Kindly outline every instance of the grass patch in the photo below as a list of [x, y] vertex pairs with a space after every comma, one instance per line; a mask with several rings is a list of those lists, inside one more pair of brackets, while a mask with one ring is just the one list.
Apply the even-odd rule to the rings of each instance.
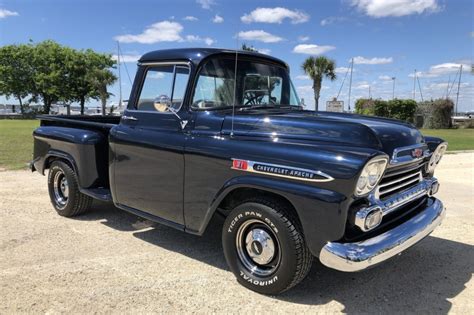
[[[39, 120], [0, 120], [0, 168], [11, 170], [20, 169], [26, 169], [27, 163], [32, 160], [33, 146], [33, 139], [32, 134], [33, 130], [39, 126]], [[449, 143], [448, 151], [463, 150], [474, 150], [474, 129], [422, 129], [423, 135], [439, 137], [443, 139]]]
[[474, 129], [422, 129], [421, 131], [423, 135], [428, 136], [432, 136], [441, 138], [449, 143], [448, 147], [448, 151], [469, 150], [474, 150]]
[[24, 169], [27, 167], [27, 163], [32, 160], [33, 150], [33, 139], [32, 134], [33, 130], [39, 126], [39, 120], [0, 120], [0, 168], [11, 170], [18, 169]]

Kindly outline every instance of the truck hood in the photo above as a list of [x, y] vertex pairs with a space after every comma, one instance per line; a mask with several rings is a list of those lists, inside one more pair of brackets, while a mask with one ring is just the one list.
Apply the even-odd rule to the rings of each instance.
[[234, 135], [248, 137], [268, 137], [276, 141], [287, 139], [291, 139], [301, 142], [315, 142], [355, 146], [381, 150], [391, 156], [395, 148], [413, 145], [424, 142], [422, 134], [413, 125], [396, 120], [351, 114], [307, 111], [276, 112], [267, 111], [263, 113], [249, 111], [244, 113], [235, 113], [232, 124], [232, 115], [226, 115], [222, 128], [222, 134], [230, 134], [233, 128]]

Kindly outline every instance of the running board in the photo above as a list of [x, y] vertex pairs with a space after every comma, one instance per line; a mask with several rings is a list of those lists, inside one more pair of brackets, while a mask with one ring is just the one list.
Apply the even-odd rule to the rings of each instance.
[[80, 192], [93, 198], [99, 200], [106, 202], [111, 202], [112, 198], [110, 190], [105, 188], [94, 188], [90, 189], [80, 189]]

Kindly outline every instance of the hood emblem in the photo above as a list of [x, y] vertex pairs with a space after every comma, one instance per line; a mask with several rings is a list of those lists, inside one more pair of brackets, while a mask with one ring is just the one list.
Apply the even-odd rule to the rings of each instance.
[[419, 148], [416, 148], [411, 151], [411, 156], [414, 158], [419, 158], [423, 156], [423, 149]]
[[321, 182], [326, 182], [331, 181], [334, 179], [326, 173], [316, 170], [312, 170], [293, 167], [292, 166], [280, 165], [266, 163], [239, 159], [232, 159], [232, 164], [231, 169], [274, 176], [287, 178], [304, 181]]

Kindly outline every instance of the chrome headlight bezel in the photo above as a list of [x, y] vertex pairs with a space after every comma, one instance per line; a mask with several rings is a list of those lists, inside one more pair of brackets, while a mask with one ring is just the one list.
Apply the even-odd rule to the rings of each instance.
[[437, 166], [441, 160], [448, 147], [448, 143], [446, 142], [441, 142], [436, 148], [431, 155], [430, 159], [427, 164], [426, 169], [427, 173], [432, 174], [433, 174]]
[[[388, 156], [384, 155], [379, 155], [369, 160], [365, 165], [361, 172], [357, 181], [354, 193], [356, 197], [360, 197], [365, 196], [375, 189], [382, 177], [385, 171], [388, 164], [389, 160]], [[375, 176], [372, 172], [376, 171]]]

